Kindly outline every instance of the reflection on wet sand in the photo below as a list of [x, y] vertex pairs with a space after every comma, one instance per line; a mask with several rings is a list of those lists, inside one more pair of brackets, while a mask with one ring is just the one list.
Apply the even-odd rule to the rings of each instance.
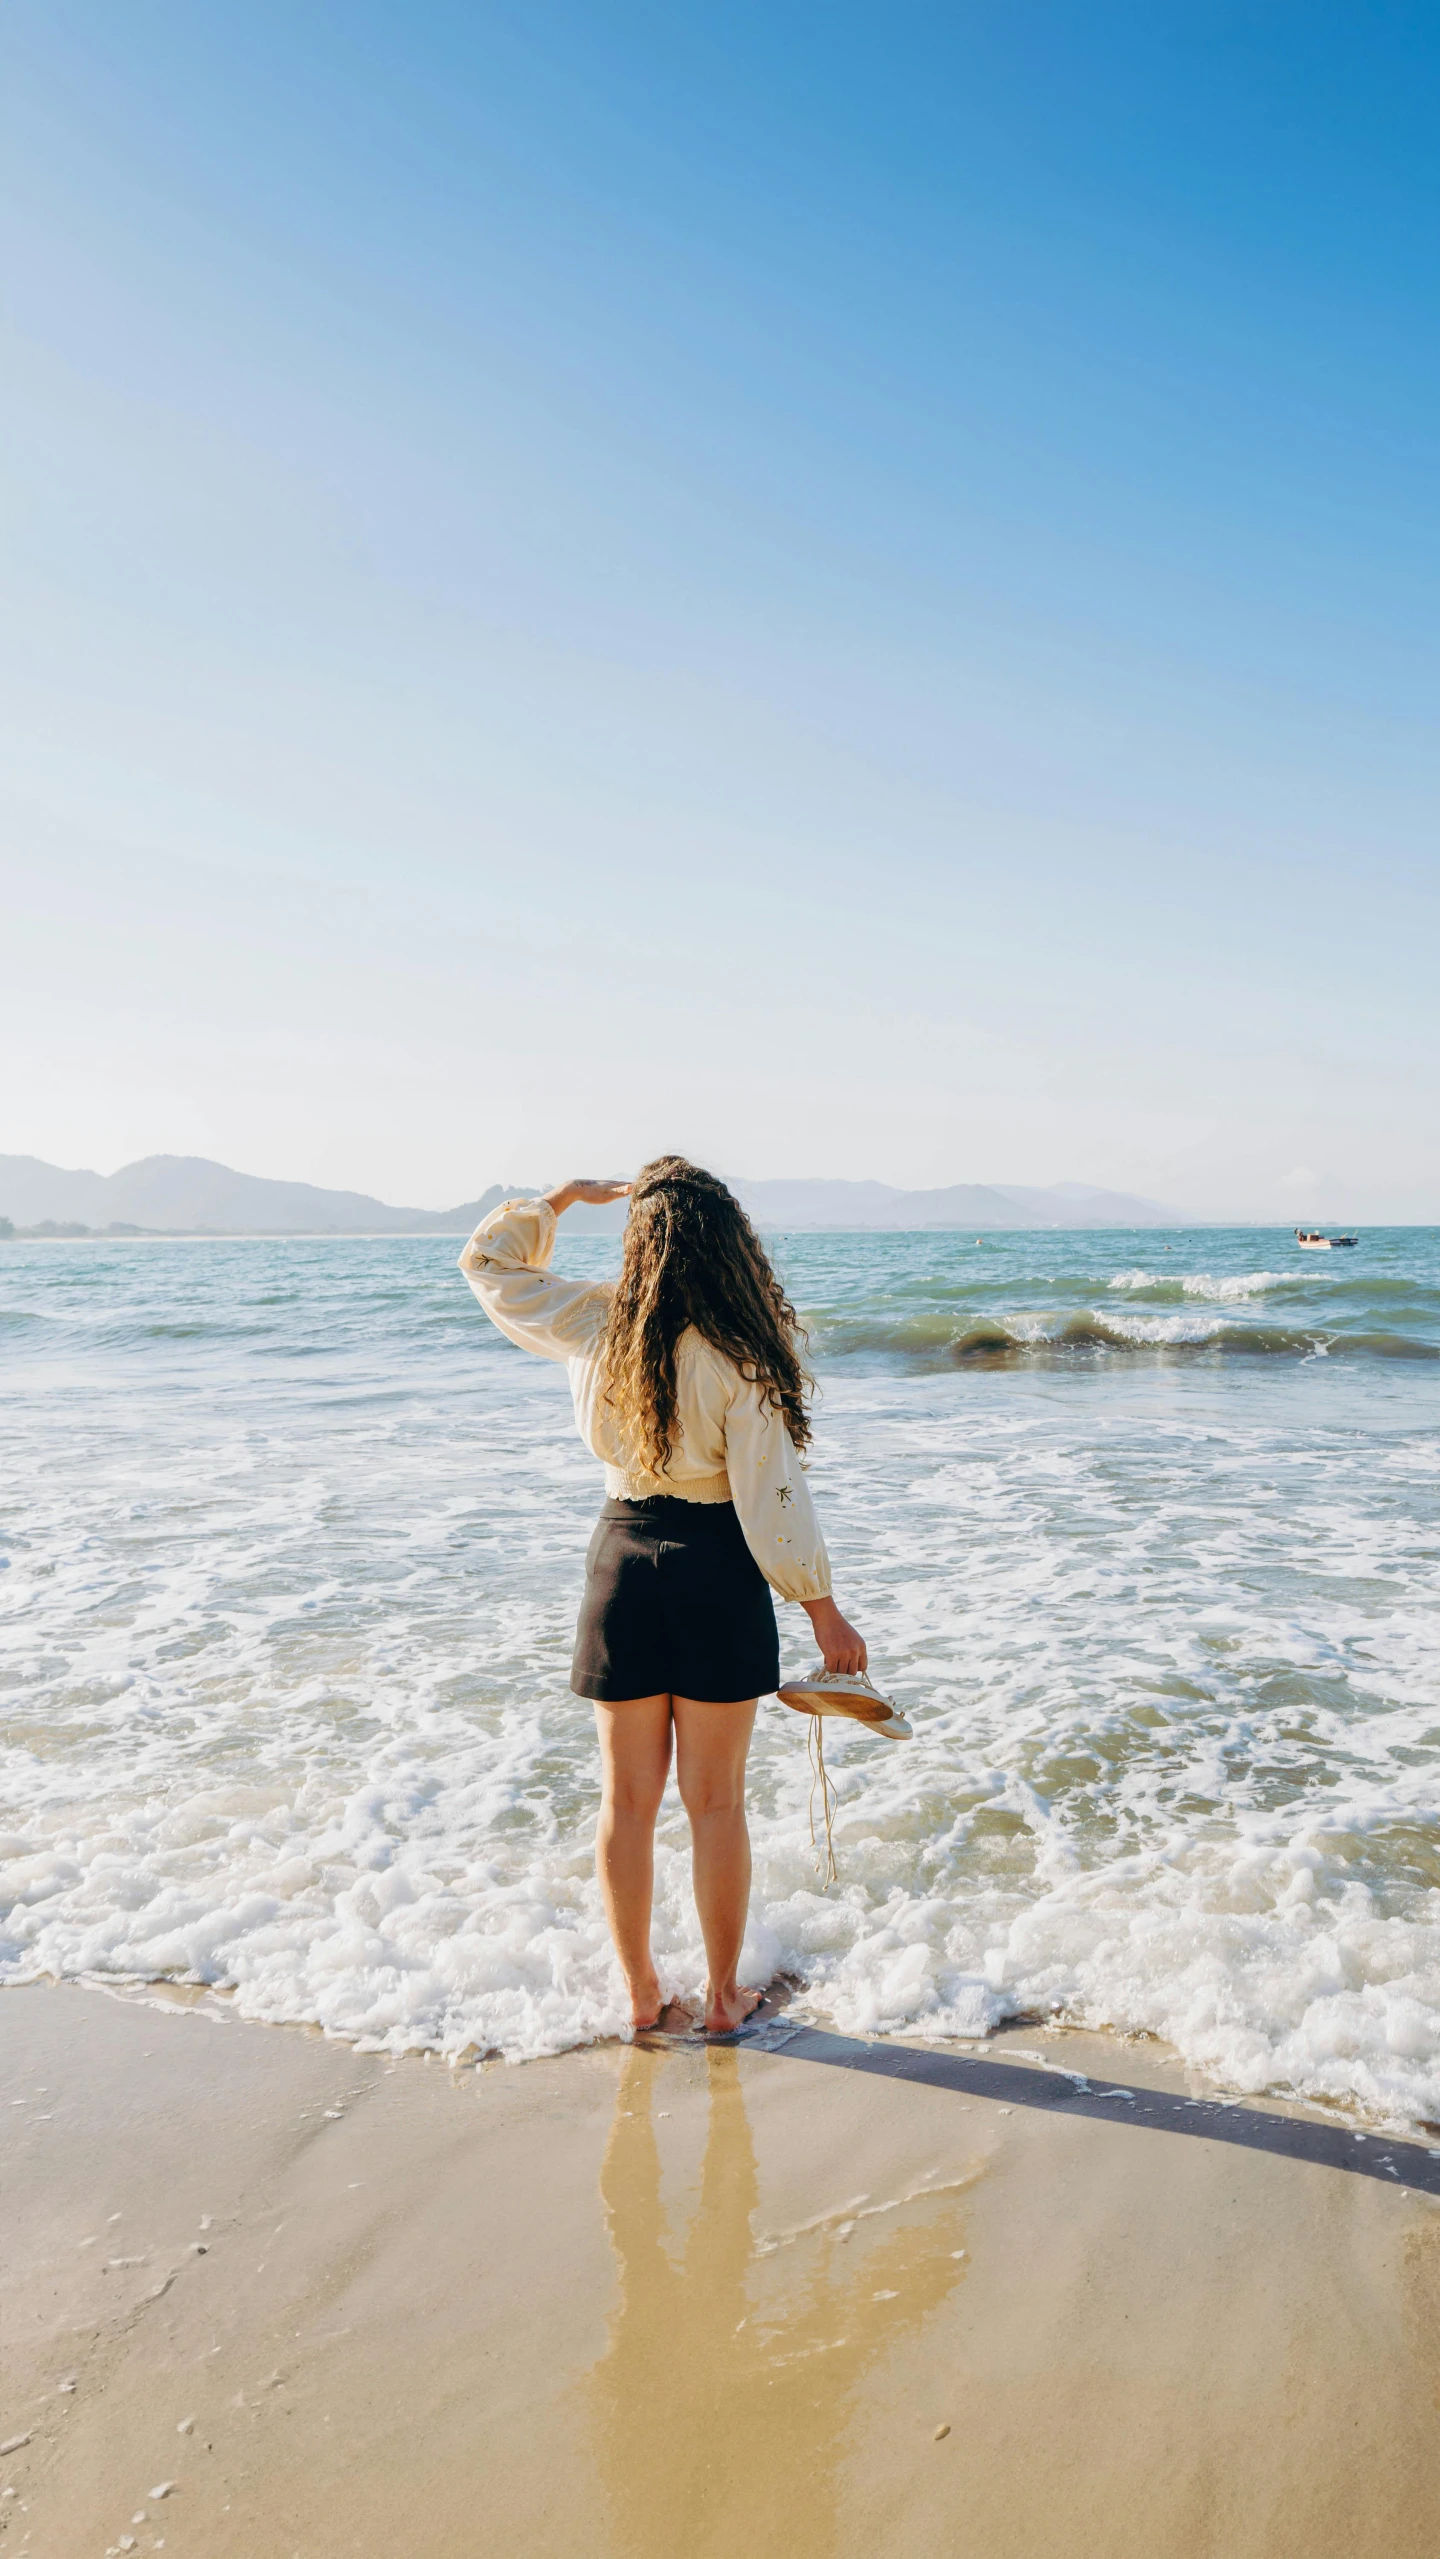
[[858, 2386], [885, 2351], [935, 2311], [963, 2279], [963, 2190], [974, 2178], [846, 2202], [797, 2228], [758, 2235], [759, 2173], [744, 2100], [742, 2056], [731, 2050], [707, 2054], [709, 2123], [699, 2183], [685, 2200], [685, 2230], [678, 2251], [667, 2243], [654, 2108], [665, 2068], [694, 2067], [638, 2050], [627, 2058], [601, 2175], [601, 2190], [619, 2275], [619, 2296], [605, 2352], [589, 2378], [594, 2448], [608, 2503], [608, 2549], [619, 2559], [672, 2559], [679, 2552], [729, 2559], [823, 2559], [837, 2548], [846, 2459], [863, 2424]]

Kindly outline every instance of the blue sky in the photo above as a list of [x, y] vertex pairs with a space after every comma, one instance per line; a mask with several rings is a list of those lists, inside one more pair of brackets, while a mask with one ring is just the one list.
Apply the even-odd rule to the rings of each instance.
[[671, 1144], [739, 1173], [1122, 1183], [1211, 1215], [1440, 1218], [1435, 979], [1440, 27], [1421, 7], [1051, 5], [371, 6], [368, 0], [11, 0], [0, 26], [6, 333], [6, 907], [0, 1148], [101, 1168], [164, 1149], [438, 1206], [498, 1178], [616, 1170]]

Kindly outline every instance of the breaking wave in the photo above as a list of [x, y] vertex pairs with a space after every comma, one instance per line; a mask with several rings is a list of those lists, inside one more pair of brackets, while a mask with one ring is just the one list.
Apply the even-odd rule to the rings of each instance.
[[1088, 1309], [1077, 1313], [978, 1319], [960, 1324], [942, 1315], [891, 1322], [817, 1322], [812, 1325], [812, 1342], [830, 1356], [882, 1353], [903, 1358], [972, 1363], [1040, 1364], [1104, 1353], [1165, 1358], [1190, 1355], [1308, 1358], [1342, 1356], [1428, 1361], [1440, 1359], [1440, 1344], [1385, 1329], [1347, 1332], [1251, 1322], [1239, 1323], [1197, 1313], [1147, 1317]]

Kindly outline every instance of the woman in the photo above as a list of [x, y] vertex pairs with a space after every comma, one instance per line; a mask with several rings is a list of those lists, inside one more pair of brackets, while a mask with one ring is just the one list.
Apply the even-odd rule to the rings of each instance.
[[[735, 2033], [764, 1994], [736, 1981], [752, 1875], [743, 1776], [759, 1696], [777, 1688], [780, 1660], [771, 1588], [806, 1609], [829, 1671], [864, 1671], [867, 1648], [831, 1598], [829, 1563], [799, 1458], [810, 1437], [795, 1315], [742, 1208], [718, 1178], [672, 1155], [645, 1165], [634, 1184], [573, 1180], [537, 1201], [508, 1202], [481, 1222], [459, 1262], [486, 1314], [518, 1346], [566, 1363], [579, 1431], [605, 1467], [607, 1498], [590, 1545], [570, 1685], [594, 1703], [604, 1773], [596, 1868], [637, 2031], [657, 2024], [664, 2006], [650, 1946], [654, 1829], [674, 1748], [679, 1789], [692, 1828], [694, 1892], [707, 1954], [706, 2032]], [[558, 1217], [576, 1202], [601, 1205], [628, 1195], [631, 1203], [618, 1284], [567, 1283], [548, 1273]]]

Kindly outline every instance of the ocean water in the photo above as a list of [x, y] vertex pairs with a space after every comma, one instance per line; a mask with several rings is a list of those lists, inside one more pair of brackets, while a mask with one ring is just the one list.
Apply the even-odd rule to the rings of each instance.
[[[909, 1746], [836, 1734], [838, 1888], [821, 1890], [809, 1834], [804, 1720], [764, 1705], [754, 1755], [755, 1896], [748, 1965], [800, 1977], [800, 2012], [850, 2030], [970, 2038], [1017, 2014], [1161, 2033], [1224, 2088], [1293, 2091], [1391, 2122], [1440, 2122], [1440, 1235], [1367, 1232], [1354, 1254], [1300, 1255], [1287, 1233], [795, 1236], [771, 1240], [809, 1324], [820, 1395], [814, 1482], [844, 1604], [917, 1730]], [[517, 1352], [488, 1327], [454, 1265], [459, 1241], [427, 1240], [22, 1244], [0, 1247], [0, 1358], [6, 1414], [0, 1589], [0, 1977], [205, 1984], [254, 2018], [310, 2022], [377, 2047], [526, 2058], [617, 2031], [624, 2017], [590, 1867], [597, 1770], [589, 1710], [568, 1694], [568, 1650], [600, 1476], [574, 1433], [563, 1373]], [[668, 1986], [692, 1991], [704, 1977], [678, 1802], [662, 1813], [657, 1942]], [[560, 1267], [609, 1268], [614, 1244], [562, 1235]], [[786, 1662], [809, 1657], [808, 1623], [781, 1611]]]

